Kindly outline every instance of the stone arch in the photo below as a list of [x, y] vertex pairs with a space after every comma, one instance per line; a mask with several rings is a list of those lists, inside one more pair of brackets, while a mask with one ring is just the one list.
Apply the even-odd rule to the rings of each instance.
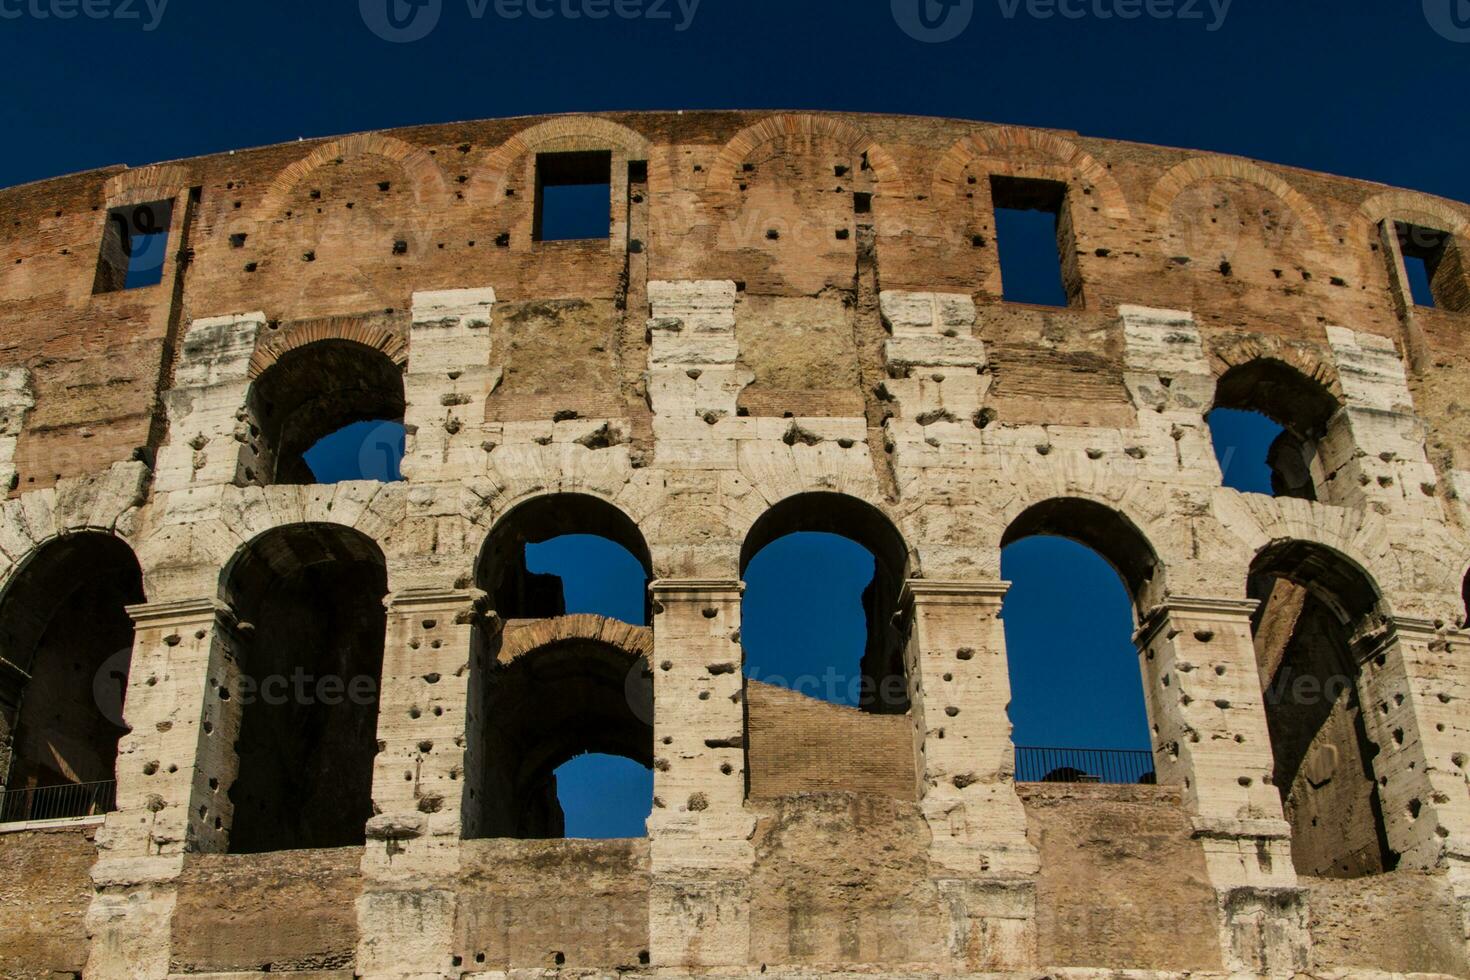
[[[129, 608], [144, 602], [142, 571], [135, 553], [124, 539], [107, 531], [94, 529], [55, 535], [33, 548], [15, 566], [0, 593], [0, 789], [0, 821], [80, 817], [111, 810], [119, 739], [126, 731], [123, 709], [134, 632]], [[53, 794], [25, 792], [63, 786], [87, 787]]]
[[400, 368], [407, 368], [409, 354], [406, 340], [379, 326], [369, 324], [357, 318], [344, 316], [294, 322], [271, 334], [258, 345], [250, 360], [247, 376], [253, 382], [289, 352], [324, 340], [340, 340], [359, 344], [381, 352]]
[[116, 536], [136, 549], [134, 518], [143, 501], [148, 470], [144, 463], [117, 463], [104, 473], [89, 481], [74, 494], [59, 495], [53, 490], [34, 491], [0, 503], [0, 589], [4, 589], [24, 562], [38, 550], [58, 538], [82, 533], [97, 532]]
[[[1007, 475], [1007, 485], [977, 499], [988, 503], [993, 519], [986, 522], [978, 549], [985, 553], [975, 569], [986, 577], [1000, 578], [999, 556], [1008, 541], [1005, 534], [1030, 510], [1053, 501], [1073, 501], [1072, 507], [1098, 513], [1109, 510], [1118, 516], [1113, 528], [1140, 537], [1155, 560], [1153, 575], [1138, 577], [1147, 586], [1137, 593], [1129, 586], [1140, 619], [1154, 606], [1164, 601], [1171, 588], [1171, 571], [1175, 565], [1187, 565], [1192, 546], [1190, 531], [1173, 518], [1169, 505], [1145, 479], [1130, 479], [1126, 471], [1119, 472], [1120, 464], [1103, 468], [1080, 454], [1068, 454], [1058, 459], [1054, 456], [1039, 465], [1019, 461]], [[1077, 540], [1107, 558], [1106, 552], [1084, 540]]]
[[1325, 500], [1330, 493], [1329, 478], [1334, 468], [1330, 459], [1325, 459], [1321, 448], [1341, 410], [1341, 400], [1317, 378], [1303, 372], [1298, 365], [1275, 357], [1261, 356], [1231, 366], [1218, 377], [1214, 398], [1204, 417], [1214, 423], [1212, 413], [1219, 409], [1257, 413], [1272, 421], [1283, 430], [1268, 450], [1265, 462], [1271, 473], [1273, 495]]
[[1340, 403], [1344, 397], [1337, 366], [1330, 358], [1324, 356], [1323, 349], [1318, 345], [1259, 334], [1246, 334], [1238, 337], [1218, 340], [1211, 346], [1210, 361], [1213, 372], [1219, 378], [1234, 369], [1259, 361], [1276, 361], [1292, 369], [1308, 381], [1323, 388]]
[[485, 478], [466, 481], [467, 491], [463, 511], [465, 518], [488, 535], [500, 519], [515, 508], [538, 497], [560, 494], [582, 494], [598, 498], [616, 508], [641, 528], [651, 520], [667, 496], [663, 486], [640, 476], [634, 469], [626, 447], [593, 450], [574, 443], [570, 444], [499, 446], [491, 452]]
[[[1317, 502], [1292, 498], [1272, 498], [1259, 495], [1216, 494], [1213, 508], [1221, 525], [1240, 541], [1247, 557], [1257, 555], [1274, 542], [1297, 541], [1312, 545], [1341, 556], [1372, 579], [1385, 597], [1402, 588], [1405, 578], [1394, 556], [1393, 537], [1388, 522], [1369, 509], [1339, 507]], [[1392, 613], [1391, 601], [1384, 598], [1385, 613]]]
[[526, 155], [540, 152], [549, 147], [584, 149], [614, 149], [629, 159], [648, 160], [650, 189], [654, 191], [670, 187], [673, 180], [664, 160], [651, 153], [648, 139], [636, 131], [605, 118], [582, 115], [557, 116], [529, 127], [517, 133], [484, 155], [469, 182], [466, 195], [472, 202], [493, 207], [502, 200], [506, 181], [515, 162]]
[[246, 484], [310, 484], [315, 482], [304, 456], [319, 440], [351, 424], [371, 420], [402, 421], [406, 410], [404, 375], [406, 360], [401, 343], [372, 331], [326, 324], [296, 329], [280, 340], [279, 345], [258, 348], [250, 364], [251, 381], [244, 406], [241, 478]]
[[867, 155], [879, 193], [900, 197], [907, 193], [904, 176], [891, 154], [862, 130], [847, 120], [835, 116], [798, 113], [785, 113], [768, 117], [742, 130], [729, 140], [721, 150], [710, 168], [706, 184], [707, 197], [712, 202], [724, 201], [733, 194], [736, 171], [757, 148], [776, 139], [789, 136], [818, 136], [832, 139], [848, 147], [852, 152]]
[[1301, 222], [1317, 247], [1325, 251], [1333, 249], [1334, 237], [1312, 203], [1282, 177], [1246, 159], [1235, 157], [1209, 155], [1191, 158], [1176, 165], [1159, 178], [1150, 194], [1147, 207], [1159, 235], [1167, 235], [1169, 219], [1174, 200], [1192, 184], [1213, 179], [1234, 179], [1252, 184], [1275, 196]]
[[1470, 214], [1462, 207], [1452, 202], [1419, 192], [1395, 190], [1373, 195], [1360, 205], [1359, 211], [1366, 221], [1365, 236], [1370, 241], [1375, 239], [1377, 228], [1380, 223], [1390, 218], [1451, 233], [1460, 237], [1470, 239]]
[[[222, 609], [215, 629], [218, 684], [228, 692], [206, 702], [206, 725], [238, 734], [231, 756], [218, 763], [219, 794], [213, 806], [216, 831], [227, 835], [232, 853], [352, 846], [363, 843], [366, 823], [373, 811], [372, 785], [386, 625], [387, 563], [382, 548], [364, 533], [337, 523], [282, 524], [243, 543], [220, 571], [218, 596]], [[281, 697], [283, 685], [295, 694]]]
[[871, 682], [870, 693], [859, 706], [879, 714], [901, 713], [909, 708], [907, 687], [886, 683], [887, 679], [905, 677], [904, 651], [906, 635], [900, 623], [901, 599], [906, 582], [915, 576], [913, 553], [901, 530], [883, 509], [852, 495], [834, 492], [812, 491], [789, 495], [769, 507], [746, 530], [741, 540], [739, 571], [743, 578], [755, 557], [776, 541], [798, 533], [832, 534], [852, 541], [873, 557], [875, 575], [861, 598], [866, 620], [866, 639], [859, 667], [861, 677]]
[[125, 170], [108, 179], [103, 188], [105, 205], [108, 209], [175, 198], [188, 186], [193, 177], [187, 167], [173, 164], [161, 164]]
[[597, 616], [570, 616], [507, 625], [474, 660], [472, 667], [463, 807], [463, 837], [542, 838], [563, 836], [564, 829], [554, 773], [561, 765], [586, 752], [619, 756], [653, 768], [653, 631]]
[[367, 133], [350, 136], [323, 144], [303, 158], [284, 168], [272, 181], [255, 213], [259, 222], [268, 223], [282, 218], [286, 202], [297, 186], [316, 170], [333, 162], [366, 155], [380, 157], [397, 166], [410, 182], [417, 205], [430, 209], [446, 205], [449, 197], [447, 182], [440, 167], [427, 150], [380, 133]]
[[530, 572], [526, 564], [525, 547], [566, 535], [593, 535], [610, 541], [628, 551], [642, 567], [646, 583], [654, 577], [652, 556], [642, 529], [633, 517], [609, 499], [586, 493], [563, 492], [538, 494], [524, 499], [501, 513], [490, 528], [476, 560], [476, 585], [485, 592], [497, 614], [504, 620], [539, 620], [563, 616], [566, 608], [559, 581], [547, 581], [547, 577]]
[[[1121, 187], [1104, 164], [1063, 136], [1042, 130], [1006, 126], [984, 130], [965, 137], [948, 149], [935, 167], [932, 183], [935, 200], [953, 199], [958, 195], [962, 176], [966, 168], [976, 159], [991, 158], [1020, 166], [1004, 168], [1007, 175], [1041, 178], [1079, 184], [1084, 191], [1095, 192], [1101, 212], [1110, 218], [1125, 219], [1131, 215], [1131, 209]], [[1053, 163], [1040, 172], [1026, 161], [1015, 159], [1017, 155], [1034, 154], [1047, 158]]]
[[[830, 493], [854, 498], [881, 512], [905, 533], [906, 540], [915, 540], [905, 525], [907, 509], [887, 497], [879, 483], [867, 447], [842, 448], [838, 443], [825, 439], [814, 445], [743, 447], [738, 460], [743, 492], [731, 495], [726, 501], [730, 533], [736, 540], [744, 540], [752, 526], [770, 510], [786, 498], [805, 493]], [[916, 575], [919, 566], [916, 560], [910, 563]]]
[[1160, 579], [1162, 563], [1157, 550], [1139, 525], [1120, 508], [1079, 496], [1059, 496], [1032, 503], [1019, 513], [1008, 517], [1000, 543], [1002, 548], [1029, 537], [1049, 536], [1066, 538], [1087, 547], [1108, 562], [1119, 575], [1135, 605], [1136, 614], [1140, 620], [1148, 610], [1150, 597], [1162, 594]]
[[338, 525], [370, 538], [384, 554], [397, 554], [393, 541], [400, 532], [412, 538], [417, 522], [407, 514], [407, 484], [353, 484], [326, 486], [225, 486], [217, 514], [188, 524], [159, 526], [138, 542], [137, 551], [144, 570], [145, 586], [152, 602], [193, 599], [216, 592], [220, 572], [245, 545], [275, 529], [299, 524]]
[[1392, 870], [1396, 865], [1379, 790], [1381, 731], [1364, 707], [1380, 703], [1372, 693], [1374, 681], [1360, 665], [1380, 651], [1391, 629], [1379, 587], [1365, 567], [1342, 552], [1309, 540], [1277, 539], [1260, 548], [1250, 566], [1248, 594], [1259, 602], [1252, 625], [1275, 767], [1273, 778], [1292, 829], [1292, 856], [1299, 874], [1349, 878]]

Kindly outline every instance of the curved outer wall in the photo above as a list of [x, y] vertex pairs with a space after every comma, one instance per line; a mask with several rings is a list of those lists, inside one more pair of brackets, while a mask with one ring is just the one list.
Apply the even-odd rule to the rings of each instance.
[[[1470, 562], [1470, 417], [1461, 405], [1470, 355], [1470, 208], [1455, 201], [1231, 157], [958, 120], [840, 114], [693, 112], [516, 119], [420, 127], [69, 176], [0, 193], [0, 475], [12, 488], [0, 514], [0, 573], [7, 579], [45, 541], [84, 528], [110, 530], [131, 544], [145, 572], [118, 766], [118, 809], [97, 829], [92, 888], [59, 917], [77, 941], [61, 952], [20, 927], [0, 944], [9, 976], [83, 969], [88, 979], [292, 972], [402, 980], [551, 965], [693, 972], [778, 966], [949, 974], [1059, 967], [1262, 973], [1324, 967], [1462, 973], [1470, 838], [1463, 581]], [[461, 839], [463, 779], [476, 761], [473, 662], [509, 634], [473, 584], [486, 536], [519, 502], [562, 491], [601, 497], [627, 515], [649, 545], [654, 619], [628, 653], [654, 664], [655, 805], [647, 842], [598, 846]], [[294, 523], [351, 526], [386, 556], [389, 596], [371, 823], [359, 852], [234, 857], [227, 850], [232, 710], [213, 694], [239, 640], [222, 572], [249, 541]], [[1159, 788], [1017, 792], [1008, 718], [999, 547], [1013, 521], [1054, 497], [1093, 502], [1147, 542], [1110, 554], [1134, 590]], [[842, 492], [886, 515], [910, 549], [900, 609], [911, 710], [853, 735], [851, 759], [751, 758], [758, 740], [789, 754], [805, 723], [828, 733], [846, 721], [757, 691], [772, 714], [746, 720], [739, 671], [740, 545], [758, 518], [787, 497]], [[1288, 540], [1320, 547], [1377, 584], [1376, 632], [1357, 647], [1385, 832], [1401, 868], [1352, 896], [1296, 875], [1274, 768], [1246, 585], [1256, 556]], [[256, 380], [321, 340], [366, 346], [402, 370], [409, 440], [403, 483], [276, 487]], [[1283, 362], [1327, 389], [1338, 409], [1320, 444], [1317, 501], [1225, 490], [1205, 421], [1221, 375], [1264, 359]], [[993, 210], [1013, 177], [1058, 187], [1066, 308], [1004, 302]], [[538, 153], [605, 152], [612, 159], [609, 237], [595, 241], [535, 242]], [[172, 201], [168, 254], [157, 286], [106, 290], [109, 212]], [[1409, 302], [1396, 221], [1445, 233], [1434, 310]], [[1430, 924], [1414, 940], [1353, 942], [1337, 917], [1413, 915]], [[306, 923], [275, 931], [273, 953], [241, 922], [269, 922], [271, 876], [287, 881]], [[57, 849], [8, 837], [0, 861], [24, 870]], [[1068, 529], [1107, 554], [1112, 522]], [[1173, 918], [1136, 917], [1138, 895]], [[564, 918], [588, 894], [591, 918]]]

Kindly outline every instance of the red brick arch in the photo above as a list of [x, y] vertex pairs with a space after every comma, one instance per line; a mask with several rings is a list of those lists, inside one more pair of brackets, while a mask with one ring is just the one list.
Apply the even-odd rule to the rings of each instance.
[[106, 207], [113, 208], [175, 198], [191, 183], [191, 173], [188, 168], [178, 165], [164, 164], [125, 170], [108, 180], [104, 188]]
[[[1111, 218], [1127, 218], [1131, 211], [1122, 189], [1104, 164], [1067, 139], [1055, 133], [1019, 127], [996, 127], [967, 136], [952, 146], [939, 161], [933, 175], [933, 194], [936, 200], [955, 199], [966, 168], [976, 159], [993, 159], [1007, 163], [1024, 153], [1034, 153], [1054, 162], [1057, 172], [1033, 175], [1061, 179], [1094, 191], [1101, 211]], [[1033, 176], [1025, 171], [999, 170], [1017, 176]]]
[[511, 624], [504, 630], [498, 656], [500, 663], [508, 664], [542, 649], [568, 643], [588, 643], [616, 649], [630, 658], [650, 661], [653, 655], [653, 636], [651, 628], [633, 625], [598, 615], [583, 614], [538, 620], [522, 625]]
[[605, 118], [579, 115], [556, 117], [522, 130], [484, 155], [470, 180], [466, 197], [474, 203], [493, 205], [499, 202], [504, 192], [505, 183], [515, 163], [526, 155], [538, 152], [550, 146], [567, 149], [612, 149], [631, 159], [648, 160], [650, 189], [655, 190], [671, 186], [672, 177], [662, 159], [650, 159], [650, 143], [642, 134]]
[[737, 170], [756, 149], [772, 141], [786, 136], [813, 136], [829, 138], [845, 146], [852, 152], [867, 155], [881, 193], [902, 196], [905, 192], [904, 178], [896, 162], [887, 150], [859, 128], [839, 117], [789, 113], [771, 116], [739, 132], [723, 147], [709, 171], [706, 188], [711, 201], [717, 201], [733, 195]]
[[377, 156], [395, 164], [405, 176], [419, 206], [433, 207], [445, 204], [449, 196], [444, 174], [428, 150], [376, 132], [347, 137], [324, 144], [300, 160], [286, 167], [273, 179], [256, 212], [257, 219], [269, 222], [281, 218], [291, 194], [300, 183], [320, 168], [339, 160], [345, 160], [361, 156]]
[[352, 317], [337, 317], [293, 323], [272, 334], [263, 342], [258, 345], [251, 359], [248, 376], [253, 382], [289, 352], [324, 340], [341, 340], [356, 343], [381, 352], [400, 368], [406, 367], [408, 360], [408, 348], [403, 340], [383, 328], [366, 324]]
[[1282, 177], [1244, 158], [1211, 155], [1195, 157], [1184, 161], [1169, 170], [1156, 182], [1148, 201], [1149, 213], [1160, 235], [1166, 234], [1173, 204], [1179, 195], [1194, 184], [1215, 179], [1234, 179], [1255, 185], [1273, 195], [1301, 222], [1317, 247], [1329, 251], [1333, 249], [1335, 239], [1327, 225], [1311, 202]]
[[1463, 206], [1422, 193], [1410, 191], [1386, 191], [1364, 201], [1358, 210], [1368, 222], [1367, 234], [1372, 235], [1382, 221], [1392, 218], [1454, 234], [1461, 237], [1470, 237], [1470, 214]]

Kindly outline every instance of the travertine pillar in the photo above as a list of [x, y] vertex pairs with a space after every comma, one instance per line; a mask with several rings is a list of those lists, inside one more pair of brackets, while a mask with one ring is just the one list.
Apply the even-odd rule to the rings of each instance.
[[249, 448], [256, 439], [244, 414], [250, 383], [250, 365], [259, 334], [266, 328], [266, 314], [256, 312], [194, 320], [185, 332], [172, 387], [163, 395], [169, 422], [169, 438], [159, 451], [154, 474], [154, 493], [230, 483], [241, 477], [253, 482], [254, 453]]
[[651, 957], [655, 966], [702, 967], [745, 965], [749, 955], [749, 877], [754, 858], [752, 839], [755, 821], [745, 810], [744, 721], [742, 657], [739, 635], [743, 584], [724, 580], [661, 580], [654, 583], [655, 802], [649, 825], [653, 874], [650, 915]]
[[1470, 799], [1466, 793], [1466, 772], [1470, 767], [1470, 723], [1464, 718], [1463, 705], [1470, 696], [1470, 675], [1461, 662], [1470, 647], [1457, 633], [1439, 628], [1429, 621], [1397, 618], [1377, 649], [1363, 651], [1358, 677], [1359, 700], [1368, 737], [1380, 749], [1372, 760], [1389, 847], [1400, 855], [1400, 868], [1433, 869], [1446, 861], [1470, 860]]
[[407, 445], [402, 468], [405, 479], [419, 482], [477, 474], [484, 465], [481, 429], [487, 399], [500, 382], [501, 368], [491, 366], [491, 326], [496, 296], [492, 287], [414, 293], [409, 344], [409, 361], [405, 381]]
[[228, 824], [213, 804], [227, 793], [210, 763], [220, 743], [233, 751], [233, 735], [220, 730], [211, 718], [218, 703], [218, 672], [223, 660], [218, 640], [220, 608], [215, 599], [201, 598], [129, 607], [137, 628], [124, 712], [131, 731], [120, 741], [117, 768], [117, 809], [98, 833], [99, 858], [91, 873], [96, 891], [87, 915], [88, 931], [94, 937], [85, 975], [98, 980], [161, 980], [168, 975], [177, 878], [187, 849], [209, 849], [222, 838], [214, 823]]
[[[476, 724], [466, 713], [480, 710], [468, 701], [475, 670], [484, 664], [474, 664], [475, 617], [484, 594], [475, 589], [424, 589], [389, 595], [378, 725], [379, 752], [376, 758], [373, 793], [375, 816], [369, 820], [363, 866], [364, 889], [358, 901], [358, 975], [368, 980], [458, 976], [452, 965], [456, 899], [449, 887], [459, 866], [463, 795], [466, 782], [467, 743], [475, 737]], [[425, 973], [426, 965], [442, 971]]]
[[228, 789], [235, 772], [233, 743], [238, 733], [238, 712], [230, 709], [234, 700], [221, 694], [232, 689], [238, 673], [228, 610], [215, 598], [196, 598], [129, 607], [136, 629], [124, 715], [130, 730], [119, 743], [117, 813], [110, 815], [100, 838], [102, 848], [116, 856], [177, 855], [189, 850], [223, 850], [229, 827]]
[[1254, 648], [1251, 617], [1257, 603], [1249, 600], [1171, 596], [1148, 616], [1137, 636], [1159, 784], [1181, 786], [1219, 903], [1221, 942], [1229, 970], [1245, 972], [1291, 972], [1307, 966], [1307, 911], [1290, 855], [1290, 829], [1282, 813], [1280, 794], [1272, 783], [1274, 763]]
[[969, 970], [1023, 969], [1034, 964], [1036, 952], [1034, 877], [1039, 870], [1039, 856], [1027, 837], [1026, 812], [1015, 790], [1012, 727], [1007, 713], [1011, 693], [1001, 609], [1009, 584], [995, 581], [951, 582], [912, 580], [906, 586], [904, 603], [912, 617], [906, 660], [911, 697], [922, 808], [933, 835], [930, 855], [936, 877], [964, 916], [964, 940], [955, 951]]

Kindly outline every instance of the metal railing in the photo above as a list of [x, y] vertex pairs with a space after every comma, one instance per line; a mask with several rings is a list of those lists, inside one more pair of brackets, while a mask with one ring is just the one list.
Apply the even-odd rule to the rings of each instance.
[[1149, 751], [1023, 747], [1016, 746], [1016, 781], [1026, 783], [1086, 783], [1127, 785], [1156, 783], [1153, 754]]
[[17, 823], [81, 818], [102, 815], [116, 809], [116, 781], [110, 781], [47, 787], [17, 788], [0, 791], [0, 823]]

